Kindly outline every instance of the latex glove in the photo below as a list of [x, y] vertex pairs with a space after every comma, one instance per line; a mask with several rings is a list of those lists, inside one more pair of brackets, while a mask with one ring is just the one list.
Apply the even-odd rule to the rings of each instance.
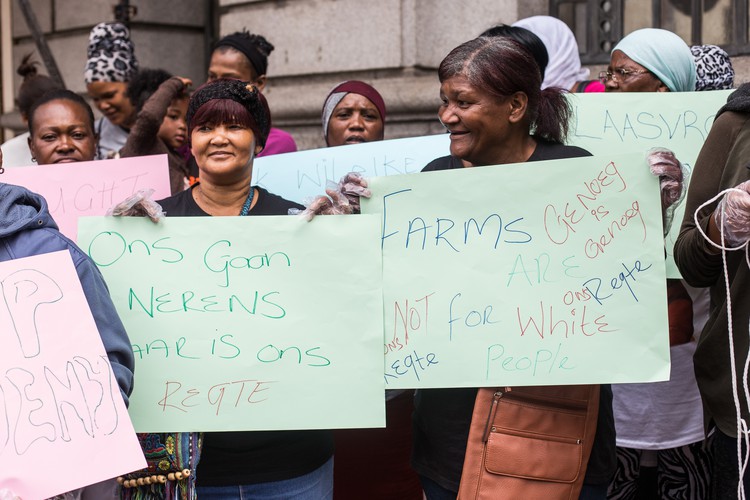
[[164, 213], [161, 206], [151, 198], [154, 192], [153, 188], [145, 190], [140, 190], [123, 201], [112, 207], [107, 211], [106, 215], [115, 216], [148, 217], [151, 221], [155, 223], [164, 218]]
[[678, 160], [672, 151], [662, 148], [654, 148], [648, 152], [647, 159], [651, 173], [659, 178], [660, 185], [661, 203], [664, 234], [666, 237], [670, 229], [674, 212], [678, 203], [683, 198], [685, 191], [684, 187], [687, 176], [687, 167]]
[[719, 203], [713, 214], [715, 224], [721, 231], [722, 227], [722, 212], [723, 214], [723, 226], [724, 238], [728, 245], [734, 247], [740, 246], [750, 239], [750, 181], [746, 181], [735, 187], [740, 191], [731, 191], [726, 193]]
[[343, 177], [339, 182], [337, 190], [347, 198], [354, 211], [353, 213], [360, 213], [360, 197], [370, 198], [372, 194], [368, 187], [367, 181], [359, 173], [350, 172]]
[[661, 191], [662, 209], [665, 210], [681, 199], [683, 191], [684, 172], [681, 164], [672, 151], [660, 148], [650, 150], [647, 158], [649, 163], [651, 173], [659, 178]]
[[297, 214], [302, 215], [309, 223], [315, 216], [322, 215], [346, 215], [355, 213], [359, 213], [359, 207], [354, 211], [355, 207], [349, 203], [348, 197], [334, 189], [326, 189], [327, 196], [318, 196], [309, 204], [305, 210], [297, 211], [290, 210], [290, 214]]
[[320, 196], [316, 198], [309, 204], [305, 210], [291, 213], [297, 213], [303, 216], [306, 220], [311, 221], [316, 215], [343, 215], [360, 213], [360, 197], [371, 198], [371, 192], [367, 187], [367, 182], [361, 175], [352, 172], [345, 175], [334, 188], [326, 189], [327, 196]]
[[[1, 488], [0, 491], [0, 500], [20, 500], [22, 499], [18, 496], [12, 491], [6, 488]], [[1, 162], [2, 156], [0, 152], [0, 154], [0, 169], [1, 167]]]

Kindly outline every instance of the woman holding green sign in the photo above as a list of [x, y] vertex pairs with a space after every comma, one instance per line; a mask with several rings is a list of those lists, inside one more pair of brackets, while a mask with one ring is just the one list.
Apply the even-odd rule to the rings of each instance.
[[[287, 215], [290, 209], [303, 209], [300, 205], [277, 196], [260, 187], [251, 185], [253, 160], [266, 144], [271, 126], [271, 117], [265, 98], [253, 84], [237, 80], [219, 79], [204, 84], [191, 96], [187, 114], [189, 145], [198, 165], [200, 181], [184, 191], [159, 202], [166, 216], [242, 216]], [[194, 446], [188, 452], [194, 457], [182, 465], [191, 468], [190, 477], [197, 473], [194, 490], [189, 485], [187, 493], [183, 492], [169, 498], [195, 498], [196, 493], [201, 500], [250, 498], [259, 499], [282, 498], [331, 499], [333, 489], [333, 442], [331, 432], [324, 430], [295, 431], [211, 432], [203, 434], [202, 447]], [[141, 438], [147, 456], [165, 447], [155, 439], [163, 435], [153, 434], [151, 441]], [[166, 434], [181, 442], [185, 442], [184, 434]], [[199, 442], [199, 435], [191, 434], [193, 445]], [[128, 498], [139, 498], [135, 492]]]
[[[427, 165], [423, 171], [464, 168], [464, 161], [476, 166], [496, 165], [553, 159], [589, 156], [587, 150], [562, 144], [567, 134], [570, 108], [560, 89], [541, 89], [541, 74], [530, 52], [514, 41], [504, 38], [479, 37], [456, 48], [442, 61], [439, 70], [441, 105], [437, 114], [450, 134], [450, 156], [439, 158]], [[455, 499], [462, 481], [462, 472], [477, 389], [420, 389], [415, 400], [413, 465], [419, 474], [428, 500]], [[586, 472], [580, 498], [606, 498], [606, 490], [615, 466], [614, 427], [609, 386], [601, 386], [597, 430], [588, 464], [582, 464]], [[558, 392], [558, 387], [543, 388], [551, 394]], [[498, 490], [497, 498], [509, 498]], [[513, 460], [510, 455], [502, 460]]]
[[[188, 190], [160, 202], [167, 216], [222, 216], [287, 215], [290, 209], [303, 207], [250, 184], [254, 157], [263, 150], [271, 127], [271, 116], [265, 99], [255, 86], [236, 80], [216, 80], [203, 85], [191, 97], [187, 117], [191, 149], [198, 165], [200, 182]], [[197, 473], [197, 492], [200, 499], [265, 498], [281, 495], [290, 498], [330, 498], [332, 494], [333, 448], [331, 433], [327, 431], [275, 431], [206, 433]]]

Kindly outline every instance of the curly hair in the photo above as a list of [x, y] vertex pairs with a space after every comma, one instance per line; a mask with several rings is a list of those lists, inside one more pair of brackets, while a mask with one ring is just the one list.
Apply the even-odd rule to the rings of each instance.
[[162, 69], [142, 69], [134, 76], [128, 84], [126, 94], [136, 109], [136, 112], [140, 112], [143, 106], [148, 99], [159, 87], [162, 83], [173, 76], [168, 72]]

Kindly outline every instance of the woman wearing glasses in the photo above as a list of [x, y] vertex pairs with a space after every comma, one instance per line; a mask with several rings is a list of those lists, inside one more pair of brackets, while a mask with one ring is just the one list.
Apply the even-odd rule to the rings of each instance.
[[[617, 471], [608, 493], [609, 500], [620, 500], [636, 498], [708, 498], [709, 484], [709, 459], [703, 440], [702, 406], [693, 370], [692, 357], [697, 345], [696, 339], [707, 318], [708, 297], [705, 291], [686, 286], [680, 279], [667, 279], [670, 353], [672, 363], [669, 381], [655, 383], [612, 385], [617, 445]], [[696, 85], [696, 68], [690, 48], [676, 34], [660, 29], [644, 29], [633, 32], [615, 46], [607, 72], [603, 72], [600, 76], [608, 92], [677, 92], [694, 90]]]
[[607, 92], [665, 92], [694, 91], [696, 82], [696, 70], [694, 60], [688, 46], [678, 35], [666, 30], [649, 28], [635, 31], [624, 38], [614, 47], [607, 71], [601, 72], [599, 76]]

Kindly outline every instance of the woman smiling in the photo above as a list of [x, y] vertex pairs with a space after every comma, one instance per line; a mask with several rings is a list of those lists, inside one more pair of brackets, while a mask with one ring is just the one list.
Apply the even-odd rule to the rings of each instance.
[[[200, 181], [187, 190], [159, 202], [168, 216], [232, 216], [287, 215], [289, 210], [304, 208], [251, 184], [254, 157], [265, 147], [271, 125], [271, 117], [265, 99], [255, 86], [246, 82], [219, 79], [205, 84], [191, 96], [187, 114], [190, 145], [200, 173]], [[330, 498], [332, 494], [333, 444], [330, 431], [287, 431], [279, 432], [255, 431], [206, 433], [197, 472], [197, 493], [201, 499], [278, 498]]]
[[[530, 52], [512, 39], [493, 37], [480, 37], [456, 47], [440, 64], [439, 71], [441, 104], [438, 111], [439, 118], [450, 134], [450, 155], [432, 161], [422, 171], [432, 171], [587, 156], [589, 152], [562, 143], [567, 134], [570, 108], [560, 89], [552, 88], [541, 90], [541, 73]], [[477, 389], [419, 389], [415, 401], [413, 466], [419, 474], [428, 500], [455, 498], [459, 489]], [[613, 417], [610, 386], [601, 386], [596, 435], [588, 464], [582, 464], [586, 472], [580, 498], [606, 498], [606, 488], [615, 466]], [[493, 498], [508, 498], [502, 491], [495, 491]], [[550, 387], [545, 389], [554, 397], [559, 389]]]

